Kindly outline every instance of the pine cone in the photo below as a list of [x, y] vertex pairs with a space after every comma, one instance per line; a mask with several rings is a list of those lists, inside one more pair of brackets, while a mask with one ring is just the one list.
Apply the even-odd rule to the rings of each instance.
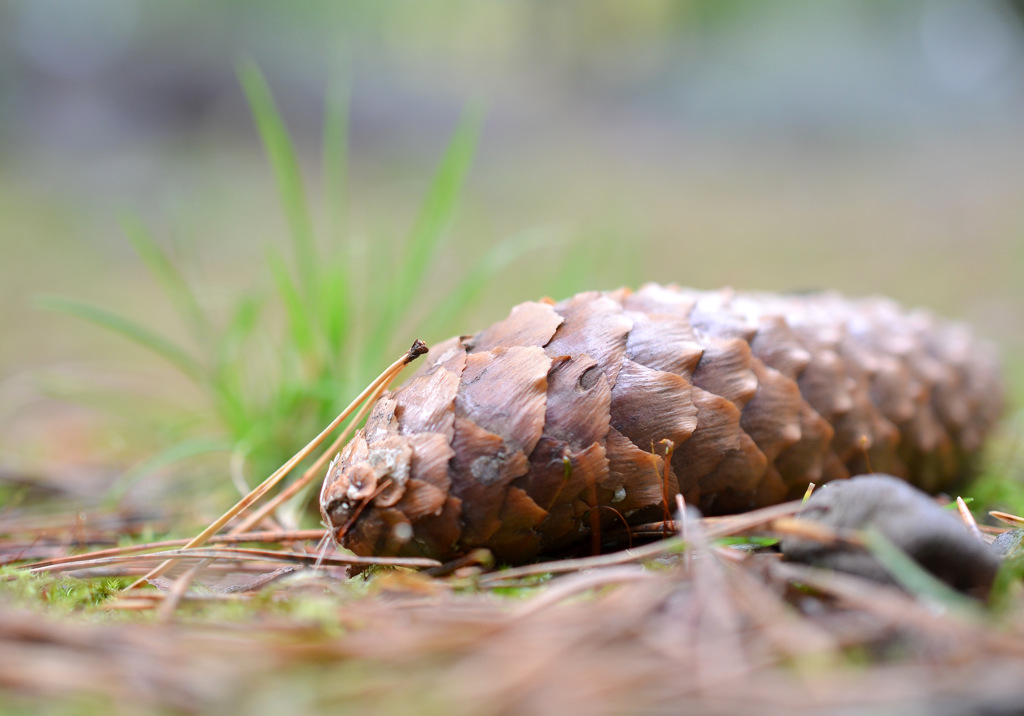
[[401, 388], [380, 398], [363, 427], [329, 468], [321, 495], [321, 512], [337, 538], [357, 554], [424, 556], [447, 560], [484, 546], [504, 562], [519, 563], [588, 542], [594, 493], [603, 530], [660, 519], [678, 492], [708, 515], [744, 511], [801, 496], [809, 482], [822, 483], [871, 470], [898, 475], [931, 492], [949, 486], [969, 472], [972, 459], [1001, 411], [1002, 391], [994, 351], [959, 325], [943, 322], [922, 311], [907, 312], [885, 299], [848, 300], [834, 293], [783, 295], [712, 292], [648, 285], [638, 291], [586, 292], [561, 302], [530, 302], [516, 306], [508, 317], [471, 337], [455, 337], [431, 349], [426, 365]]

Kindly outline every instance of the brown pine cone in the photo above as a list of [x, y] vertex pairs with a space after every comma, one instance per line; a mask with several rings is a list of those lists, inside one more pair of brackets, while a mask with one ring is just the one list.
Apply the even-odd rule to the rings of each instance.
[[602, 530], [660, 519], [679, 493], [707, 514], [738, 512], [801, 496], [809, 482], [822, 483], [871, 470], [898, 475], [931, 492], [949, 486], [964, 475], [1001, 410], [1002, 390], [994, 351], [959, 325], [943, 322], [922, 311], [908, 312], [884, 298], [849, 300], [832, 293], [785, 295], [707, 292], [648, 284], [638, 291], [586, 292], [561, 302], [530, 302], [515, 306], [508, 318], [470, 337], [453, 338], [431, 349], [427, 364], [401, 388], [380, 398], [366, 423], [330, 467], [321, 494], [321, 510], [327, 524], [346, 547], [359, 554], [421, 556], [448, 560], [480, 546], [492, 550], [498, 559], [513, 564], [589, 542], [592, 496], [595, 492]]

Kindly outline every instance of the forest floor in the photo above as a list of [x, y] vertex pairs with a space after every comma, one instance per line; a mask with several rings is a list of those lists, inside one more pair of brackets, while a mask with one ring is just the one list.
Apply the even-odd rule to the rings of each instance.
[[793, 503], [729, 518], [686, 517], [665, 539], [622, 552], [494, 571], [481, 554], [448, 566], [431, 565], [351, 567], [358, 558], [319, 549], [320, 530], [287, 531], [269, 524], [256, 532], [182, 553], [176, 570], [133, 591], [126, 588], [165, 557], [153, 542], [185, 532], [172, 510], [72, 511], [56, 484], [42, 489], [5, 474], [7, 498], [0, 522], [0, 561], [0, 713], [336, 713], [427, 714], [842, 713], [1013, 714], [1024, 700], [1024, 602], [1020, 565], [1005, 567], [987, 604], [925, 586], [903, 589], [782, 561], [771, 546], [798, 505]]

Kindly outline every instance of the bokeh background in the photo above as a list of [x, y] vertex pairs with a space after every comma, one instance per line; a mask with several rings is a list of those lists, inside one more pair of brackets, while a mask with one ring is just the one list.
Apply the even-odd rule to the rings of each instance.
[[[184, 331], [119, 226], [125, 212], [137, 217], [160, 241], [175, 248], [214, 303], [266, 279], [265, 246], [283, 241], [288, 230], [269, 167], [238, 81], [236, 65], [250, 59], [264, 72], [294, 138], [313, 208], [325, 204], [319, 159], [327, 88], [344, 87], [349, 101], [351, 169], [348, 203], [353, 234], [383, 244], [404, 237], [461, 113], [473, 101], [485, 107], [485, 125], [448, 245], [421, 291], [429, 302], [501, 239], [524, 232], [543, 237], [538, 246], [493, 277], [482, 296], [443, 329], [468, 333], [502, 316], [517, 301], [654, 280], [698, 287], [781, 290], [832, 288], [852, 294], [880, 293], [972, 323], [1003, 351], [1012, 388], [1020, 397], [1024, 346], [1024, 4], [997, 0], [714, 0], [279, 3], [247, 1], [5, 0], [0, 5], [0, 445], [4, 465], [30, 466], [45, 478], [49, 465], [74, 464], [84, 492], [110, 463], [135, 464], [168, 438], [167, 405], [185, 412], [201, 401], [160, 358], [91, 325], [32, 307], [34, 294], [56, 292], [112, 307], [173, 338]], [[371, 268], [375, 281], [388, 282], [394, 274], [385, 260]]]

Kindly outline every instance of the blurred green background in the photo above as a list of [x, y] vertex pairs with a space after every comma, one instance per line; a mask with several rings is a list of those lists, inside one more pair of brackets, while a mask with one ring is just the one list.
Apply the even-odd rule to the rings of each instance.
[[[1024, 360], [1024, 18], [1020, 5], [996, 0], [509, 2], [226, 2], [111, 0], [6, 0], [0, 11], [0, 466], [42, 480], [71, 475], [80, 496], [110, 483], [112, 465], [140, 467], [158, 449], [202, 428], [203, 397], [155, 355], [88, 324], [31, 307], [34, 294], [56, 292], [110, 307], [177, 340], [187, 333], [120, 228], [124, 211], [134, 215], [178, 260], [206, 303], [224, 307], [249, 286], [268, 285], [266, 246], [284, 243], [289, 228], [235, 68], [250, 59], [262, 70], [292, 134], [317, 224], [333, 199], [325, 195], [320, 155], [328, 88], [342, 88], [348, 101], [350, 162], [346, 219], [359, 246], [401, 246], [459, 118], [472, 102], [481, 102], [485, 117], [476, 155], [445, 244], [419, 290], [424, 305], [438, 305], [447, 289], [503, 238], [528, 235], [531, 249], [490, 278], [479, 297], [453, 315], [435, 316], [428, 341], [475, 331], [522, 300], [659, 280], [698, 287], [779, 290], [833, 288], [852, 294], [880, 293], [969, 322], [1000, 346], [1019, 397]], [[387, 288], [402, 257], [385, 249], [366, 265], [365, 279]], [[359, 355], [375, 374], [393, 355]], [[194, 479], [223, 475], [223, 460]], [[395, 335], [395, 345], [406, 346], [415, 335]]]

